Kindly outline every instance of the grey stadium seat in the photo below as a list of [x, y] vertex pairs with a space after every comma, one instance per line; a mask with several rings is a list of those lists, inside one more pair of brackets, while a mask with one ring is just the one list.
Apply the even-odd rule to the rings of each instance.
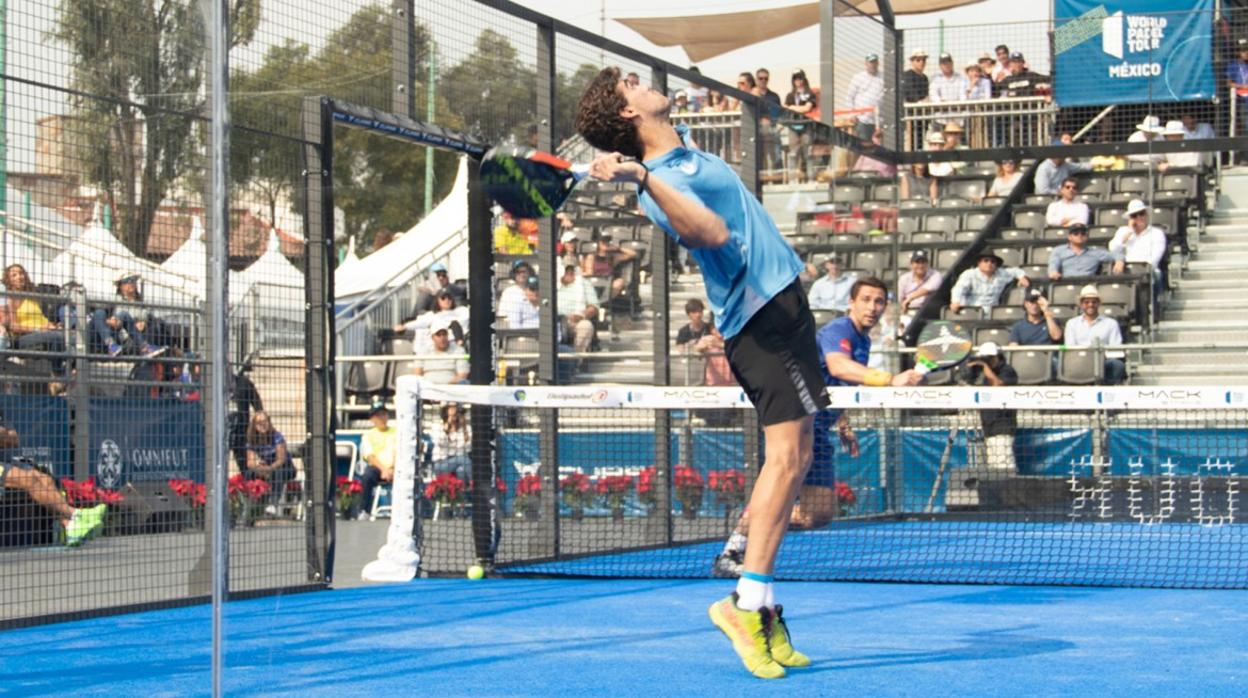
[[1010, 364], [1015, 370], [1018, 376], [1019, 384], [1024, 385], [1034, 385], [1047, 383], [1051, 380], [1052, 368], [1051, 352], [1030, 350], [1009, 352], [1007, 356]]
[[1045, 217], [1044, 213], [1036, 211], [1017, 211], [1013, 217], [1013, 226], [1017, 228], [1028, 228], [1034, 230], [1042, 230], [1045, 226]]
[[1063, 383], [1081, 385], [1094, 384], [1102, 381], [1104, 369], [1103, 361], [1098, 351], [1090, 350], [1067, 350], [1060, 353], [1058, 368], [1058, 380]]
[[960, 228], [960, 216], [943, 214], [932, 214], [924, 217], [924, 230], [937, 231], [942, 231], [948, 233], [952, 233]]

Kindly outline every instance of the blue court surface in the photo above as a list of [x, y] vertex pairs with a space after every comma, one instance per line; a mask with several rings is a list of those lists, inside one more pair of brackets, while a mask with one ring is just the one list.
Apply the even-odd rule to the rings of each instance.
[[[726, 581], [508, 580], [436, 580], [249, 600], [227, 605], [227, 695], [371, 696], [1029, 696], [1244, 696], [1248, 687], [1248, 592], [1068, 587], [1025, 587], [793, 582], [777, 587], [798, 647], [813, 655], [814, 666], [769, 683], [749, 677], [706, 615], [706, 605], [732, 590]], [[0, 694], [15, 695], [183, 696], [208, 694], [210, 687], [210, 608], [199, 606], [0, 632]]]

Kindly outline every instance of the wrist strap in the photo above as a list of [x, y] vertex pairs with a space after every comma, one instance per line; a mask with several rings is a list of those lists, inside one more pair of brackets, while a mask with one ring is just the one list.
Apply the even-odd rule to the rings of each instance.
[[865, 376], [863, 381], [864, 385], [881, 387], [890, 385], [893, 374], [888, 372], [876, 369], [867, 369]]

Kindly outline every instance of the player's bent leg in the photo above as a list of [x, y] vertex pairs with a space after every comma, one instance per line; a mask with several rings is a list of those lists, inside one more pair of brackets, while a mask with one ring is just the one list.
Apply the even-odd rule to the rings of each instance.
[[745, 549], [748, 541], [749, 519], [749, 511], [747, 506], [740, 516], [737, 524], [721, 552], [714, 559], [711, 572], [713, 577], [720, 578], [739, 578], [743, 568]]
[[766, 576], [772, 573], [777, 552], [787, 527], [793, 504], [808, 466], [810, 454], [809, 448], [803, 448], [803, 439], [810, 440], [811, 417], [805, 417], [763, 427], [766, 446], [765, 461], [757, 479], [749, 502], [750, 520], [750, 533], [745, 556], [745, 569]]
[[834, 487], [818, 485], [803, 485], [801, 489], [798, 502], [794, 507], [790, 520], [790, 528], [805, 529], [818, 528], [826, 525], [834, 519], [836, 514], [836, 495]]

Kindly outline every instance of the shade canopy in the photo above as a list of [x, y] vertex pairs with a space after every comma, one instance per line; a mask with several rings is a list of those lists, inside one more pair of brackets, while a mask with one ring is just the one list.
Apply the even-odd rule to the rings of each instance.
[[[769, 9], [694, 16], [621, 18], [617, 21], [635, 31], [655, 45], [663, 47], [680, 46], [692, 62], [698, 62], [818, 24], [820, 20], [820, 2], [810, 2], [805, 4]], [[976, 3], [984, 0], [894, 0], [890, 3], [894, 14], [921, 14]], [[875, 0], [847, 0], [834, 6], [837, 15], [850, 15], [860, 13], [875, 15], [879, 12]]]

